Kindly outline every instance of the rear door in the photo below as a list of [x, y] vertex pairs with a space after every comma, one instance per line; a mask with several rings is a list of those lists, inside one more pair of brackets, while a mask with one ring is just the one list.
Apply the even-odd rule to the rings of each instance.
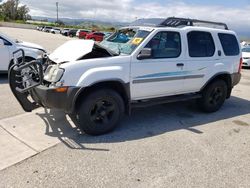
[[187, 32], [186, 36], [187, 46], [188, 46], [187, 51], [187, 55], [186, 68], [187, 76], [184, 82], [184, 88], [187, 93], [192, 92], [196, 92], [200, 90], [208, 79], [212, 77], [212, 76], [220, 67], [221, 49], [218, 49], [215, 44], [215, 40], [214, 41], [215, 36], [212, 33], [205, 31], [190, 30], [192, 31]]

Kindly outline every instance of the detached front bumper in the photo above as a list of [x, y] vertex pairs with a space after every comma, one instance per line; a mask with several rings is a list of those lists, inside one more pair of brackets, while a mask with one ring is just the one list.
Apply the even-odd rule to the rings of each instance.
[[49, 108], [54, 108], [63, 110], [67, 113], [70, 113], [74, 111], [73, 106], [75, 98], [75, 97], [80, 89], [79, 87], [63, 87], [49, 88], [45, 86], [41, 85], [36, 87], [31, 90], [30, 91], [31, 96], [35, 102], [44, 107]]

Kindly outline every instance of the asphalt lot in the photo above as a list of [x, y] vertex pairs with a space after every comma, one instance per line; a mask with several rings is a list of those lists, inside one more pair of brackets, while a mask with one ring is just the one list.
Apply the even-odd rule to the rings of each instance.
[[[14, 150], [16, 155], [25, 154], [22, 161], [0, 171], [0, 177], [1, 187], [144, 187], [246, 187], [250, 187], [250, 89], [250, 69], [244, 69], [241, 83], [235, 87], [231, 97], [219, 112], [211, 114], [205, 114], [199, 111], [193, 101], [181, 103], [166, 104], [143, 109], [135, 109], [130, 117], [125, 117], [120, 126], [112, 133], [104, 136], [92, 137], [82, 134], [77, 130], [63, 113], [56, 111], [45, 111], [41, 109], [32, 113], [24, 113], [12, 95], [8, 86], [6, 75], [0, 77], [0, 128], [6, 131], [4, 136], [10, 139], [0, 140], [0, 146], [15, 142], [12, 153], [8, 153], [7, 149], [1, 151], [6, 160], [12, 160]], [[69, 39], [62, 36], [44, 33], [37, 31], [7, 28], [0, 28], [0, 32], [7, 33], [14, 38], [40, 44], [51, 51], [57, 46]]]

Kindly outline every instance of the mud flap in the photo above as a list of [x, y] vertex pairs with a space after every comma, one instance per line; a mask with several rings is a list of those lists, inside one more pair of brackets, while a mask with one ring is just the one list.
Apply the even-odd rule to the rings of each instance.
[[[39, 85], [42, 83], [43, 74], [43, 70], [42, 65], [34, 61], [25, 63], [23, 58], [21, 63], [18, 63], [15, 59], [15, 64], [10, 67], [8, 75], [9, 84], [12, 92], [24, 110], [24, 111], [29, 112], [41, 106], [35, 102], [34, 102], [29, 99], [30, 94], [30, 90]], [[27, 85], [25, 82], [29, 81], [29, 79], [32, 84]], [[20, 52], [20, 50], [15, 52], [14, 53]], [[23, 53], [23, 57], [24, 57], [24, 53], [21, 51]]]

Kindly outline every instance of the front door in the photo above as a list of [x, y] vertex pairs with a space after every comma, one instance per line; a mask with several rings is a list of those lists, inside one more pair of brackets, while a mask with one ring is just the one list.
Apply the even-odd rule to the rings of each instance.
[[184, 57], [182, 53], [182, 47], [181, 36], [178, 32], [168, 31], [161, 31], [156, 34], [149, 42], [144, 48], [151, 48], [152, 52], [152, 57], [148, 59], [139, 60], [135, 57], [132, 59], [131, 64], [131, 99], [135, 100], [165, 96], [177, 94], [183, 92], [183, 87], [185, 76], [185, 62]]
[[0, 71], [7, 71], [8, 69], [8, 68], [10, 61], [9, 46], [9, 42], [4, 39], [0, 37], [0, 39], [2, 39], [4, 43], [3, 47], [1, 44], [0, 49], [0, 58], [1, 56], [0, 65]]

